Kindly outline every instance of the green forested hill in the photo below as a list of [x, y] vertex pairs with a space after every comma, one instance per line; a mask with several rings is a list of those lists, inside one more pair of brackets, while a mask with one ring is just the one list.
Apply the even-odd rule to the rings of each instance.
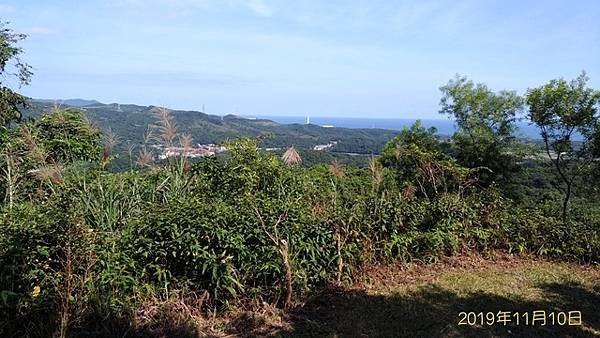
[[[171, 113], [176, 121], [179, 132], [191, 134], [195, 143], [221, 143], [226, 140], [241, 137], [254, 137], [267, 134], [272, 135], [263, 141], [262, 146], [267, 147], [286, 147], [294, 145], [299, 148], [310, 149], [318, 144], [326, 144], [334, 140], [339, 142], [331, 151], [345, 153], [377, 154], [383, 148], [384, 144], [396, 135], [396, 131], [380, 129], [325, 128], [315, 125], [291, 124], [280, 124], [270, 120], [262, 119], [253, 120], [231, 115], [222, 116], [210, 115], [197, 111], [186, 111], [176, 110]], [[93, 104], [77, 108], [85, 111], [87, 117], [105, 131], [109, 130], [118, 135], [122, 143], [141, 144], [147, 126], [156, 123], [153, 112], [156, 107], [125, 104]], [[35, 116], [54, 107], [53, 103], [48, 100], [33, 100], [31, 108], [26, 112], [24, 116]]]

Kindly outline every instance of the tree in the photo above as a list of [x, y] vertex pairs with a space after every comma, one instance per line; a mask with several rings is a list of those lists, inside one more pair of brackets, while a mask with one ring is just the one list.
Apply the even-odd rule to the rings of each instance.
[[8, 82], [12, 79], [17, 81], [19, 87], [29, 84], [32, 75], [31, 68], [28, 64], [22, 61], [20, 56], [24, 51], [18, 46], [18, 42], [26, 38], [26, 35], [15, 33], [10, 29], [5, 27], [6, 23], [0, 21], [0, 133], [6, 136], [6, 130], [11, 122], [20, 120], [21, 114], [18, 107], [25, 107], [26, 103], [26, 97], [15, 92], [8, 86]]
[[464, 77], [457, 76], [440, 89], [443, 94], [440, 113], [449, 115], [454, 118], [458, 129], [453, 136], [453, 141], [456, 147], [456, 156], [459, 163], [471, 168], [484, 167], [491, 169], [481, 177], [482, 182], [489, 184], [497, 180], [506, 178], [517, 169], [514, 142], [515, 123], [517, 119], [517, 114], [523, 109], [523, 99], [513, 91], [492, 92], [486, 85], [480, 83], [476, 84]]
[[408, 156], [401, 156], [411, 147], [415, 148], [413, 150], [418, 152], [434, 154], [437, 159], [445, 158], [441, 152], [440, 142], [434, 134], [438, 131], [433, 127], [427, 129], [423, 127], [421, 121], [417, 120], [410, 128], [405, 128], [393, 139], [386, 144], [383, 149], [379, 161], [385, 167], [390, 168], [395, 170], [398, 182], [401, 183], [405, 181], [412, 181], [417, 173], [417, 165], [414, 159]]
[[[598, 112], [597, 105], [600, 101], [600, 92], [586, 86], [589, 78], [583, 71], [577, 78], [569, 82], [563, 79], [555, 79], [542, 86], [528, 90], [526, 100], [529, 107], [529, 118], [540, 128], [541, 136], [544, 142], [546, 153], [549, 159], [554, 165], [561, 181], [557, 188], [564, 194], [562, 209], [562, 219], [565, 226], [567, 222], [569, 202], [573, 192], [574, 183], [592, 164], [594, 159], [600, 155], [600, 119]], [[580, 141], [575, 139], [581, 137]]]
[[427, 198], [432, 197], [441, 192], [445, 193], [452, 189], [460, 191], [475, 182], [468, 177], [474, 171], [456, 164], [455, 161], [441, 151], [441, 145], [435, 136], [435, 128], [424, 129], [420, 121], [416, 121], [410, 129], [404, 128], [398, 136], [386, 144], [379, 160], [383, 167], [390, 168], [395, 174], [396, 182], [406, 191], [414, 190], [414, 182], [418, 185], [420, 193]]
[[30, 195], [42, 183], [48, 185], [52, 190], [52, 184], [62, 183], [62, 172], [65, 166], [80, 161], [95, 161], [100, 159], [101, 143], [101, 132], [85, 120], [82, 112], [70, 109], [56, 109], [35, 120], [26, 121], [13, 128], [8, 132], [9, 140], [0, 152], [0, 191], [4, 191], [5, 200], [9, 206], [18, 198], [18, 190], [23, 195]]
[[73, 109], [56, 109], [48, 113], [43, 114], [34, 124], [39, 130], [39, 134], [46, 152], [48, 156], [52, 161], [66, 164], [78, 161], [94, 161], [100, 159], [101, 143], [101, 133], [99, 129], [86, 120], [83, 112]]

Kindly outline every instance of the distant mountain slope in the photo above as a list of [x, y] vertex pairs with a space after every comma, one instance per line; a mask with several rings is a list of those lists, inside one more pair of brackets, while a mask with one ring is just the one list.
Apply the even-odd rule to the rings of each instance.
[[[377, 153], [382, 149], [385, 143], [396, 135], [398, 131], [378, 129], [324, 128], [316, 125], [294, 124], [281, 124], [265, 119], [251, 119], [230, 115], [222, 116], [210, 115], [196, 111], [174, 110], [172, 113], [177, 123], [180, 132], [191, 134], [195, 143], [221, 143], [226, 140], [238, 137], [254, 137], [268, 134], [273, 135], [262, 142], [263, 147], [285, 147], [293, 145], [300, 148], [310, 149], [319, 144], [325, 144], [335, 140], [339, 143], [330, 150], [336, 152], [361, 153], [366, 154]], [[97, 101], [76, 99], [63, 101], [63, 106], [71, 106], [67, 101], [78, 105], [72, 106], [84, 111], [87, 117], [105, 131], [109, 130], [118, 135], [123, 143], [139, 144], [143, 142], [143, 135], [148, 126], [156, 123], [153, 113], [155, 107], [129, 104], [103, 104]], [[25, 116], [36, 116], [47, 110], [52, 109], [55, 105], [53, 100], [33, 100], [31, 109], [25, 112]]]
[[83, 107], [85, 106], [101, 104], [99, 101], [94, 100], [90, 100], [75, 98], [77, 99], [42, 99], [38, 99], [34, 100], [34, 101], [42, 103], [48, 103], [54, 105], [58, 105], [76, 107]]

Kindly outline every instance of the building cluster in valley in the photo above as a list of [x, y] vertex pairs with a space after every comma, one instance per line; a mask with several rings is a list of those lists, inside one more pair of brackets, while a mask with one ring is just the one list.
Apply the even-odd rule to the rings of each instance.
[[316, 144], [313, 148], [313, 150], [321, 151], [329, 149], [336, 145], [337, 145], [338, 141], [332, 141], [327, 144], [317, 145]]
[[[152, 146], [160, 151], [158, 158], [162, 160], [173, 157], [185, 156], [191, 158], [197, 158], [207, 156], [211, 156], [226, 151], [226, 147], [213, 144], [199, 144], [194, 147], [165, 147], [161, 145]], [[321, 144], [313, 146], [313, 150], [320, 151], [325, 151], [337, 145], [338, 141], [332, 141], [327, 144]], [[270, 148], [260, 148], [260, 150], [267, 151], [277, 151], [282, 149], [278, 147], [272, 147]]]
[[226, 147], [213, 144], [199, 144], [195, 147], [167, 147], [155, 146], [161, 148], [162, 153], [159, 155], [159, 159], [166, 159], [172, 157], [184, 156], [186, 157], [195, 158], [207, 156], [211, 156], [225, 151]]

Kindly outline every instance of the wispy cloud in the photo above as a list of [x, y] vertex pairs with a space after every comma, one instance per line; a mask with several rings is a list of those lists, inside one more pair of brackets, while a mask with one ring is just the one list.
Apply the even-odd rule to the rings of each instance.
[[477, 3], [470, 1], [455, 2], [453, 1], [423, 1], [400, 4], [395, 10], [395, 14], [392, 17], [392, 27], [398, 31], [427, 31], [439, 33], [452, 33], [470, 24], [479, 14], [476, 7]]
[[263, 0], [246, 0], [245, 2], [247, 7], [255, 14], [259, 16], [262, 16], [267, 17], [272, 16], [274, 12], [273, 8], [269, 7]]
[[83, 72], [79, 73], [69, 72], [46, 72], [41, 76], [46, 76], [51, 79], [55, 78], [63, 80], [68, 79], [68, 81], [109, 84], [114, 84], [114, 83], [145, 86], [151, 85], [164, 87], [172, 86], [217, 87], [240, 87], [256, 85], [261, 82], [259, 79], [236, 75], [220, 73], [207, 73], [195, 72], [166, 71], [162, 72], [137, 72], [105, 73]]
[[58, 33], [58, 31], [57, 30], [50, 27], [42, 26], [31, 26], [33, 27], [28, 27], [22, 30], [23, 33], [30, 35], [53, 35]]
[[12, 6], [3, 4], [0, 4], [0, 15], [5, 15], [12, 14], [16, 12], [16, 8]]
[[145, 0], [111, 0], [110, 4], [117, 7], [129, 7], [137, 10], [152, 11], [159, 10], [166, 11], [166, 14], [171, 17], [178, 17], [188, 15], [195, 11], [212, 11], [237, 10], [246, 11], [256, 16], [263, 17], [270, 17], [276, 12], [273, 6], [269, 5], [266, 1], [262, 0]]

